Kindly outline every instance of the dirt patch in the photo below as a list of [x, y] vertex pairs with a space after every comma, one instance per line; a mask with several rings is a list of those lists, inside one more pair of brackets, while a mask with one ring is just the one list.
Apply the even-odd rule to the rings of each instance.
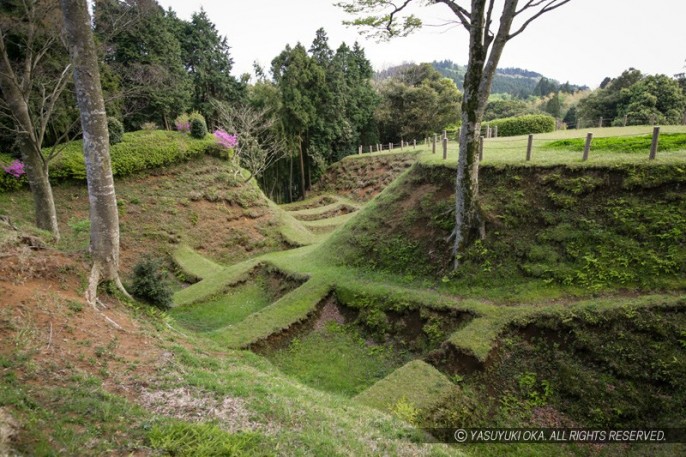
[[102, 293], [99, 295], [104, 307], [97, 309], [87, 305], [81, 291], [88, 269], [79, 256], [70, 256], [51, 250], [29, 251], [23, 246], [17, 246], [5, 253], [0, 267], [0, 354], [10, 357], [26, 353], [43, 372], [31, 382], [57, 385], [74, 370], [90, 373], [103, 378], [103, 385], [109, 391], [131, 397], [131, 387], [138, 377], [150, 374], [164, 360], [151, 325], [133, 318], [131, 309]]
[[216, 398], [195, 389], [181, 387], [168, 391], [142, 390], [138, 401], [143, 406], [156, 414], [191, 422], [203, 422], [214, 419], [218, 421], [220, 427], [231, 433], [250, 431], [259, 431], [274, 435], [277, 431], [275, 425], [270, 424], [266, 426], [251, 420], [253, 414], [248, 408], [244, 400], [240, 398], [228, 397]]
[[314, 323], [313, 330], [320, 330], [325, 327], [327, 323], [332, 322], [340, 324], [345, 324], [347, 320], [333, 297], [329, 297], [324, 304], [317, 319]]
[[248, 349], [259, 354], [265, 354], [288, 346], [292, 341], [295, 338], [308, 333], [318, 328], [321, 329], [329, 322], [347, 323], [355, 320], [358, 313], [354, 310], [339, 304], [333, 294], [330, 294], [320, 302], [312, 312], [300, 321], [287, 328], [272, 334], [268, 337], [251, 344]]
[[18, 429], [18, 424], [6, 408], [0, 407], [0, 456], [9, 456], [13, 453], [11, 443], [13, 438], [16, 434]]
[[[220, 262], [236, 262], [253, 255], [286, 248], [278, 229], [278, 216], [268, 207], [266, 198], [253, 186], [233, 182], [229, 178], [231, 172], [226, 162], [212, 157], [202, 157], [192, 161], [154, 170], [149, 173], [116, 179], [116, 185], [120, 224], [120, 264], [125, 277], [129, 276], [135, 264], [146, 254], [161, 256], [176, 249], [179, 243], [185, 243]], [[59, 247], [64, 252], [86, 254], [88, 249], [88, 196], [85, 184], [61, 183], [53, 188], [55, 201], [59, 203], [58, 222], [62, 238]], [[12, 215], [15, 223], [33, 224], [32, 198], [29, 191], [15, 192], [5, 211]]]
[[437, 350], [432, 352], [426, 356], [424, 360], [429, 363], [448, 376], [458, 374], [463, 376], [467, 376], [484, 370], [486, 364], [482, 362], [473, 355], [469, 354], [449, 343], [445, 343]]
[[355, 200], [364, 202], [368, 201], [377, 195], [396, 178], [416, 161], [416, 155], [411, 153], [350, 159], [338, 162], [330, 166], [313, 189], [314, 192], [329, 192], [348, 197]]
[[284, 207], [285, 210], [290, 211], [295, 211], [299, 210], [312, 209], [332, 204], [338, 201], [333, 196], [327, 195], [323, 195], [310, 200], [305, 202], [291, 203]]
[[303, 221], [313, 221], [327, 219], [335, 217], [352, 213], [358, 210], [351, 206], [347, 205], [343, 205], [338, 208], [323, 213], [317, 214], [305, 214], [293, 216], [297, 219]]

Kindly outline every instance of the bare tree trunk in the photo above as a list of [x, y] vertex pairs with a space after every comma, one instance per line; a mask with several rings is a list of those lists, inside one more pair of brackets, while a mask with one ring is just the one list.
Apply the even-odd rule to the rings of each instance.
[[60, 0], [71, 58], [74, 70], [74, 80], [83, 133], [83, 144], [88, 186], [91, 225], [90, 232], [90, 251], [94, 261], [85, 298], [92, 304], [96, 303], [98, 284], [102, 281], [114, 281], [120, 289], [125, 292], [118, 276], [119, 262], [119, 226], [117, 205], [111, 166], [107, 120], [102, 92], [96, 51], [87, 4], [87, 0]]
[[291, 151], [289, 160], [290, 164], [289, 171], [289, 183], [288, 187], [289, 203], [293, 202], [292, 190], [293, 186], [293, 155]]
[[0, 47], [0, 89], [7, 105], [13, 114], [17, 134], [18, 144], [34, 201], [36, 224], [38, 228], [51, 232], [56, 241], [59, 241], [60, 236], [52, 190], [49, 180], [47, 161], [41, 155], [39, 140], [36, 136], [33, 121], [29, 112], [27, 101], [23, 96], [16, 77], [12, 69], [3, 43]]
[[303, 201], [306, 197], [305, 178], [304, 160], [303, 155], [302, 143], [302, 139], [303, 138], [299, 137], [299, 147], [300, 169], [300, 179], [302, 199]]

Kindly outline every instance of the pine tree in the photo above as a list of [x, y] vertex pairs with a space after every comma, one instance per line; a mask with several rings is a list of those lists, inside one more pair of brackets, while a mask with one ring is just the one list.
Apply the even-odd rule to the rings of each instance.
[[245, 87], [235, 78], [230, 74], [233, 64], [226, 37], [222, 37], [203, 9], [198, 12], [193, 14], [190, 22], [184, 24], [182, 40], [183, 59], [186, 68], [192, 80], [192, 109], [198, 111], [204, 115], [209, 127], [213, 128], [217, 118], [217, 114], [212, 105], [212, 100], [235, 102], [245, 97]]

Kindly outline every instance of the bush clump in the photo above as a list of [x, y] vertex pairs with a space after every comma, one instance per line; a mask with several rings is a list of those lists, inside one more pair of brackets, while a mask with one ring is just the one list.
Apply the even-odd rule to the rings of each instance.
[[190, 115], [190, 133], [191, 137], [198, 139], [204, 139], [208, 132], [206, 122], [204, 118], [200, 113], [195, 112]]
[[108, 118], [107, 121], [109, 136], [109, 144], [114, 145], [119, 143], [123, 140], [124, 132], [124, 128], [122, 123], [118, 119], [114, 118]]
[[3, 154], [0, 157], [0, 192], [8, 192], [18, 190], [27, 184], [27, 181], [23, 163], [18, 160], [12, 160], [11, 156]]
[[157, 259], [150, 257], [146, 257], [134, 266], [134, 276], [130, 291], [134, 296], [147, 302], [163, 310], [171, 309], [173, 292], [162, 268], [161, 262]]
[[498, 135], [503, 137], [533, 134], [551, 132], [555, 130], [556, 124], [555, 118], [548, 115], [526, 115], [514, 117], [498, 119], [482, 124], [485, 126], [498, 127]]

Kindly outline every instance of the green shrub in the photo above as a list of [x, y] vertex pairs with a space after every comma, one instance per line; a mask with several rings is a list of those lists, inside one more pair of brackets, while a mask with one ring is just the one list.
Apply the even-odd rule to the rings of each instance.
[[163, 310], [171, 308], [172, 302], [172, 290], [162, 269], [160, 261], [150, 257], [146, 257], [135, 265], [134, 270], [134, 277], [130, 292], [136, 297], [146, 301]]
[[[214, 142], [213, 138], [197, 140], [177, 132], [157, 130], [155, 131], [138, 131], [125, 134], [121, 143], [112, 146], [110, 151], [113, 175], [118, 176], [125, 176], [145, 170], [176, 163], [200, 156], [208, 152], [208, 148], [214, 148]], [[68, 143], [59, 158], [51, 162], [50, 171], [51, 182], [70, 179], [85, 181], [86, 173], [82, 149], [82, 140]]]
[[482, 124], [483, 126], [498, 127], [498, 135], [502, 137], [551, 132], [555, 130], [556, 122], [552, 116], [546, 115], [526, 115], [499, 119]]
[[114, 145], [119, 143], [122, 141], [124, 133], [124, 128], [122, 124], [118, 119], [114, 118], [108, 118], [107, 122], [108, 126], [109, 138], [109, 144]]
[[190, 115], [190, 133], [191, 137], [198, 139], [203, 139], [207, 134], [207, 127], [206, 122], [204, 118], [200, 113], [195, 112]]

